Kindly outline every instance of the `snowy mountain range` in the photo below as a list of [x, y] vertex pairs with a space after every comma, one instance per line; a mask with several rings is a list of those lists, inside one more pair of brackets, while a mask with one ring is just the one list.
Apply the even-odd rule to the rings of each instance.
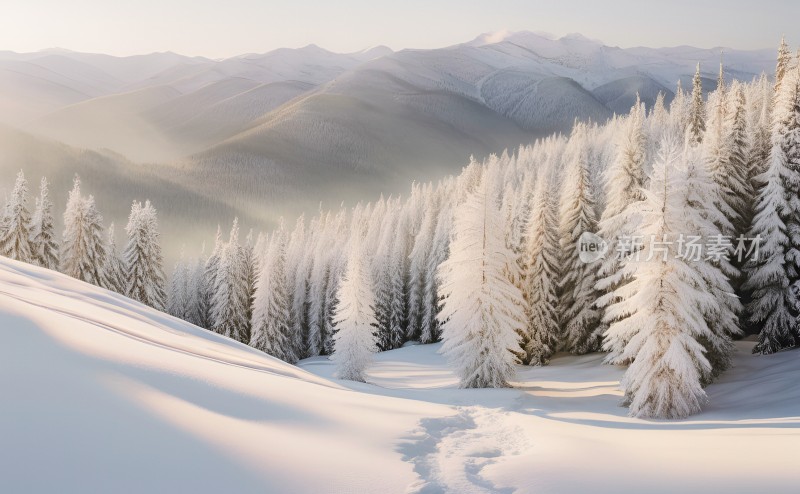
[[[314, 45], [218, 60], [167, 53], [122, 57], [55, 50], [33, 53], [0, 52], [0, 170], [6, 190], [17, 169], [34, 167], [50, 175], [63, 175], [65, 182], [54, 181], [54, 191], [67, 190], [69, 177], [87, 167], [81, 155], [116, 163], [111, 169], [129, 168], [111, 181], [86, 185], [106, 188], [100, 194], [128, 196], [152, 185], [154, 198], [175, 185], [179, 197], [156, 204], [163, 209], [186, 209], [185, 198], [191, 197], [191, 212], [221, 220], [233, 212], [259, 223], [272, 223], [280, 213], [288, 216], [326, 206], [406, 191], [409, 181], [428, 181], [459, 170], [471, 154], [479, 158], [530, 142], [552, 132], [568, 132], [575, 118], [603, 122], [615, 113], [626, 113], [638, 94], [649, 105], [661, 91], [669, 102], [679, 79], [685, 86], [700, 61], [706, 90], [714, 89], [720, 58], [723, 53], [727, 77], [749, 80], [774, 66], [774, 50], [748, 51], [717, 48], [616, 48], [576, 34], [558, 38], [527, 32], [486, 34], [466, 43], [439, 49], [390, 51], [386, 46], [351, 54], [335, 54]], [[23, 149], [59, 149], [58, 156], [32, 156]]]

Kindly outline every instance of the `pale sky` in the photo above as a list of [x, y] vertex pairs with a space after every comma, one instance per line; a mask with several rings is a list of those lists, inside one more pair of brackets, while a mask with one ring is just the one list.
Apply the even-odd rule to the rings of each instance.
[[293, 1], [253, 0], [0, 0], [0, 50], [25, 52], [57, 47], [81, 51], [126, 55], [165, 51], [219, 58], [250, 52], [264, 52], [281, 47], [299, 47], [314, 43], [336, 52], [351, 52], [382, 44], [394, 49], [439, 47], [467, 41], [484, 32], [531, 30], [561, 35], [577, 32], [614, 46], [671, 46], [683, 44], [705, 47], [724, 46], [743, 49], [775, 48], [783, 32], [791, 44], [800, 43], [800, 0], [617, 0], [393, 0], [299, 0]]

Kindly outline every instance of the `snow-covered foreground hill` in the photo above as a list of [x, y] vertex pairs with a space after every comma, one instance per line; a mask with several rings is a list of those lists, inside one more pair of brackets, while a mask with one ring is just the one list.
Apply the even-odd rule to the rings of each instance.
[[750, 343], [740, 343], [734, 368], [707, 390], [711, 401], [703, 413], [683, 422], [649, 421], [627, 418], [617, 387], [623, 369], [600, 365], [601, 356], [558, 357], [546, 368], [520, 368], [514, 390], [456, 390], [456, 378], [437, 352], [439, 345], [413, 346], [380, 354], [369, 374], [371, 385], [332, 380], [333, 365], [323, 357], [304, 360], [298, 369], [237, 343], [149, 309], [127, 299], [52, 272], [0, 258], [0, 492], [426, 492], [754, 492], [796, 492], [796, 455], [800, 441], [800, 352], [786, 352], [771, 356], [750, 356]]

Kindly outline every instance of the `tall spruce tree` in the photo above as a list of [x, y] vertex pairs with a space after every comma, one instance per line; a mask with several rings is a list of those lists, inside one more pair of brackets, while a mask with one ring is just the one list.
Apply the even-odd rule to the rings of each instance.
[[369, 260], [362, 248], [361, 233], [356, 229], [352, 229], [346, 270], [343, 280], [338, 285], [337, 297], [338, 301], [335, 317], [337, 330], [333, 337], [334, 341], [334, 348], [331, 358], [336, 366], [336, 376], [342, 379], [365, 382], [365, 372], [372, 360], [373, 355], [377, 350], [375, 331], [376, 322], [374, 312], [374, 303]]
[[272, 238], [262, 254], [253, 305], [250, 345], [275, 357], [290, 363], [295, 363], [298, 359], [292, 333], [290, 288], [287, 282], [287, 236], [282, 224], [272, 235]]
[[108, 229], [108, 238], [105, 269], [106, 281], [106, 288], [117, 293], [122, 294], [126, 294], [126, 278], [124, 264], [121, 258], [116, 245], [115, 230], [115, 226], [112, 221]]
[[559, 289], [559, 315], [564, 335], [564, 348], [574, 354], [585, 354], [599, 349], [602, 332], [600, 321], [601, 314], [594, 303], [599, 299], [596, 287], [598, 262], [587, 263], [580, 259], [578, 241], [584, 233], [595, 233], [597, 229], [597, 220], [589, 166], [589, 156], [586, 125], [578, 123], [575, 127], [569, 142], [570, 152], [566, 166], [566, 174], [563, 179], [560, 212], [559, 233], [562, 256], [560, 263], [563, 269], [563, 274]]
[[31, 220], [30, 235], [31, 257], [33, 263], [51, 270], [56, 270], [58, 267], [58, 244], [56, 240], [55, 235], [53, 212], [53, 204], [49, 196], [49, 187], [47, 179], [43, 177], [40, 183], [40, 194], [36, 201], [36, 208]]
[[212, 295], [212, 306], [213, 330], [218, 333], [240, 342], [247, 344], [251, 340], [248, 332], [249, 324], [247, 317], [250, 302], [245, 251], [239, 240], [239, 231], [238, 218], [234, 218], [228, 242], [221, 249]]
[[550, 193], [551, 184], [546, 173], [540, 172], [532, 200], [525, 237], [526, 241], [523, 253], [524, 287], [522, 292], [526, 302], [527, 313], [523, 341], [524, 358], [523, 363], [530, 365], [545, 365], [557, 350], [559, 341], [558, 301], [556, 289], [560, 273], [558, 263], [558, 240], [554, 199]]
[[214, 326], [213, 303], [214, 292], [216, 285], [217, 272], [224, 243], [222, 239], [221, 226], [218, 224], [216, 233], [214, 246], [211, 253], [204, 263], [203, 270], [203, 274], [198, 289], [199, 296], [198, 307], [198, 313], [200, 321], [200, 326], [211, 331]]
[[126, 230], [128, 240], [124, 253], [124, 261], [127, 283], [126, 293], [129, 298], [136, 300], [157, 310], [164, 311], [166, 307], [165, 276], [163, 270], [163, 258], [161, 250], [157, 219], [157, 212], [148, 199], [143, 205], [137, 201], [133, 202]]
[[61, 251], [61, 271], [71, 277], [102, 287], [106, 287], [105, 264], [105, 247], [103, 237], [102, 217], [97, 210], [93, 196], [84, 199], [81, 194], [80, 179], [76, 176], [73, 183], [73, 188], [69, 194], [66, 208], [63, 216], [64, 220], [64, 227]]
[[[604, 310], [613, 302], [619, 286], [628, 281], [624, 275], [622, 264], [625, 257], [634, 254], [623, 242], [631, 240], [637, 226], [637, 216], [631, 213], [630, 206], [644, 199], [644, 167], [646, 156], [646, 138], [643, 131], [644, 105], [637, 102], [621, 129], [614, 158], [605, 174], [606, 204], [598, 226], [599, 236], [607, 242], [608, 252], [599, 264], [597, 288], [602, 294], [595, 303], [599, 308]], [[605, 362], [617, 364], [623, 363], [618, 360], [626, 342], [607, 337], [603, 347], [609, 352]], [[604, 313], [603, 320], [603, 332], [611, 321]]]
[[627, 341], [621, 358], [632, 362], [621, 382], [631, 416], [651, 418], [681, 418], [699, 411], [706, 398], [701, 383], [702, 376], [712, 370], [698, 339], [711, 336], [702, 308], [712, 306], [718, 302], [703, 286], [701, 274], [709, 265], [703, 261], [696, 263], [680, 255], [677, 249], [687, 214], [691, 214], [681, 193], [683, 183], [678, 172], [679, 153], [675, 141], [663, 144], [656, 161], [647, 199], [638, 206], [642, 219], [643, 248], [638, 259], [629, 258], [624, 265], [632, 280], [620, 288], [621, 294], [609, 310], [612, 320], [608, 333], [625, 335], [622, 340]]
[[525, 328], [524, 300], [521, 293], [508, 276], [507, 266], [516, 260], [515, 254], [506, 246], [504, 217], [494, 193], [493, 173], [485, 172], [480, 185], [469, 193], [465, 201], [456, 208], [454, 222], [454, 238], [451, 243], [449, 257], [438, 269], [442, 281], [441, 289], [444, 296], [442, 314], [444, 321], [442, 328], [443, 345], [441, 351], [456, 369], [461, 388], [507, 387], [514, 374], [515, 353], [519, 348], [519, 335]]
[[698, 62], [693, 80], [693, 84], [690, 104], [688, 129], [690, 140], [693, 144], [701, 144], [704, 134], [706, 130], [705, 119], [705, 107], [703, 99], [702, 82], [700, 72], [700, 65]]
[[21, 170], [17, 175], [14, 187], [10, 198], [6, 206], [5, 218], [0, 228], [0, 255], [23, 262], [31, 262], [33, 258], [31, 250], [29, 229], [30, 225], [30, 214], [27, 208], [27, 182]]
[[759, 340], [753, 353], [769, 354], [798, 344], [797, 315], [798, 299], [795, 287], [800, 277], [800, 189], [800, 109], [800, 67], [787, 71], [782, 81], [774, 107], [771, 159], [764, 186], [760, 192], [751, 236], [760, 238], [759, 255], [757, 259], [751, 259], [745, 268], [748, 274], [745, 286], [751, 293], [752, 298], [747, 307], [749, 322], [760, 329]]

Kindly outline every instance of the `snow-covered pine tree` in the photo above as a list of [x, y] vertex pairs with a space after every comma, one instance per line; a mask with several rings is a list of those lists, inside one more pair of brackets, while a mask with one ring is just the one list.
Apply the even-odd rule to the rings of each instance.
[[36, 207], [31, 221], [30, 234], [30, 241], [32, 262], [47, 269], [56, 270], [58, 267], [58, 245], [55, 237], [53, 211], [53, 204], [49, 196], [49, 187], [47, 179], [43, 177], [40, 183], [40, 192], [39, 197], [36, 201]]
[[[709, 259], [693, 259], [691, 266], [695, 268], [701, 281], [697, 286], [713, 296], [717, 303], [700, 307], [711, 333], [697, 338], [706, 350], [705, 356], [711, 366], [710, 372], [702, 374], [702, 384], [708, 384], [730, 366], [733, 349], [732, 337], [740, 335], [739, 318], [743, 308], [729, 280], [739, 274], [728, 255], [713, 256]], [[712, 243], [730, 226], [724, 213], [718, 208], [716, 198], [720, 197], [719, 186], [711, 176], [698, 148], [686, 145], [682, 157], [683, 165], [677, 171], [683, 202], [677, 204], [685, 209], [683, 227], [685, 232], [693, 232], [688, 235], [698, 235], [708, 243]], [[712, 253], [707, 251], [705, 257]]]
[[687, 212], [681, 192], [682, 183], [676, 166], [679, 155], [676, 142], [663, 142], [656, 161], [647, 198], [639, 206], [644, 247], [637, 262], [625, 262], [625, 268], [632, 280], [620, 288], [621, 294], [608, 311], [612, 321], [608, 332], [628, 335], [622, 339], [627, 341], [622, 358], [632, 362], [621, 382], [631, 416], [649, 418], [682, 418], [699, 411], [706, 398], [700, 379], [711, 369], [698, 338], [711, 336], [702, 309], [718, 303], [713, 296], [705, 290], [698, 275], [698, 268], [678, 255], [677, 247]]
[[229, 240], [221, 250], [212, 295], [212, 303], [213, 331], [243, 343], [248, 344], [249, 340], [247, 314], [250, 302], [249, 297], [246, 261], [244, 249], [239, 240], [239, 231], [238, 218], [234, 218]]
[[749, 141], [747, 148], [749, 152], [748, 161], [749, 165], [748, 172], [748, 178], [754, 199], [749, 205], [748, 225], [752, 227], [752, 221], [755, 211], [758, 193], [764, 184], [760, 177], [767, 172], [770, 163], [771, 143], [771, 113], [773, 97], [773, 88], [766, 76], [762, 74], [757, 83], [749, 86], [749, 94], [746, 98], [747, 104], [747, 116], [748, 124], [746, 134]]
[[551, 192], [552, 183], [548, 178], [548, 174], [543, 171], [539, 173], [532, 201], [526, 234], [526, 241], [523, 255], [524, 283], [523, 295], [526, 301], [527, 316], [523, 340], [524, 357], [523, 363], [536, 366], [547, 364], [550, 358], [557, 350], [560, 336], [558, 316], [558, 301], [556, 289], [559, 279], [557, 222], [555, 212], [555, 204]]
[[514, 374], [515, 353], [519, 348], [519, 335], [525, 328], [524, 302], [521, 292], [508, 277], [507, 266], [516, 260], [515, 254], [506, 246], [504, 216], [493, 193], [496, 185], [491, 182], [495, 175], [485, 173], [480, 185], [469, 193], [465, 201], [455, 209], [454, 234], [448, 259], [440, 265], [441, 290], [444, 297], [441, 317], [445, 321], [442, 326], [443, 345], [441, 351], [456, 369], [462, 388], [507, 387]]
[[213, 303], [214, 292], [217, 284], [217, 272], [224, 243], [222, 239], [221, 226], [218, 225], [213, 249], [209, 257], [205, 260], [201, 282], [198, 288], [199, 297], [198, 306], [198, 310], [200, 321], [198, 325], [206, 329], [213, 330], [214, 326]]
[[202, 311], [202, 299], [205, 274], [205, 268], [204, 247], [200, 256], [193, 261], [189, 266], [189, 277], [187, 299], [187, 321], [195, 325], [202, 327], [203, 320]]
[[702, 82], [700, 72], [700, 65], [698, 62], [693, 80], [693, 84], [689, 114], [688, 130], [692, 144], [701, 144], [706, 129], [705, 120], [705, 106], [703, 101]]
[[601, 314], [595, 305], [599, 294], [595, 287], [599, 262], [585, 263], [580, 259], [578, 241], [584, 232], [596, 233], [597, 229], [597, 221], [589, 168], [589, 153], [587, 141], [587, 130], [584, 124], [576, 123], [572, 136], [569, 141], [570, 149], [562, 185], [559, 226], [559, 234], [562, 257], [560, 264], [563, 274], [559, 289], [559, 315], [564, 335], [563, 347], [574, 354], [585, 354], [599, 349], [602, 332], [600, 321]]
[[325, 299], [330, 276], [330, 257], [333, 246], [333, 222], [330, 212], [326, 213], [320, 212], [320, 216], [315, 221], [312, 230], [315, 236], [313, 255], [308, 285], [308, 333], [307, 337], [308, 355], [313, 356], [324, 354]]
[[[599, 236], [607, 242], [608, 252], [599, 264], [597, 288], [602, 294], [596, 302], [598, 308], [604, 310], [613, 302], [618, 288], [627, 281], [623, 273], [623, 261], [627, 247], [619, 243], [631, 239], [637, 227], [637, 216], [631, 212], [630, 206], [644, 199], [644, 166], [646, 155], [646, 138], [643, 130], [644, 104], [636, 103], [621, 129], [614, 159], [605, 174], [606, 204], [598, 226]], [[625, 341], [618, 341], [607, 335], [602, 347], [610, 353], [605, 359], [606, 363], [621, 364], [618, 359], [626, 343]], [[602, 325], [607, 326], [611, 321], [604, 315]]]
[[93, 196], [84, 199], [81, 194], [80, 179], [76, 176], [73, 183], [73, 188], [69, 194], [64, 216], [64, 229], [61, 250], [61, 270], [64, 274], [95, 285], [103, 287], [107, 286], [105, 271], [105, 260], [106, 254], [102, 231], [102, 217], [97, 210]]
[[23, 262], [32, 262], [32, 255], [30, 241], [30, 214], [27, 207], [27, 182], [22, 171], [18, 171], [13, 190], [6, 206], [5, 218], [0, 228], [0, 255]]
[[[408, 270], [411, 239], [409, 234], [412, 219], [407, 205], [398, 211], [398, 219], [391, 246], [390, 261], [391, 265], [389, 270], [390, 282], [390, 348], [400, 348], [407, 340], [406, 332], [408, 321]], [[409, 201], [413, 200], [413, 196]]]
[[287, 267], [286, 263], [287, 235], [281, 222], [279, 228], [274, 231], [265, 251], [261, 253], [260, 269], [256, 284], [256, 291], [253, 305], [250, 346], [290, 363], [295, 363], [298, 359], [295, 349], [290, 318], [291, 312], [290, 288], [287, 283]]
[[163, 269], [163, 259], [161, 250], [157, 219], [157, 212], [148, 199], [143, 205], [137, 201], [133, 202], [126, 230], [128, 241], [123, 255], [127, 282], [127, 296], [157, 310], [165, 311], [166, 305], [165, 280]]
[[396, 232], [396, 225], [400, 214], [399, 201], [389, 198], [385, 215], [373, 261], [372, 269], [375, 295], [376, 336], [378, 348], [382, 350], [392, 349], [392, 290], [394, 277], [399, 275], [395, 272], [399, 264], [392, 259], [393, 239]]
[[313, 245], [306, 245], [306, 241], [312, 237], [306, 231], [304, 216], [301, 215], [298, 219], [289, 239], [286, 252], [287, 282], [291, 303], [291, 313], [290, 317], [292, 342], [293, 350], [297, 358], [304, 358], [307, 354], [306, 336], [308, 331], [307, 318], [308, 280], [310, 273]]
[[785, 36], [782, 36], [778, 52], [777, 59], [775, 77], [775, 93], [777, 97], [780, 87], [786, 73], [789, 69], [791, 61], [791, 53], [785, 40]]
[[800, 260], [797, 243], [800, 239], [799, 211], [800, 201], [797, 188], [800, 184], [800, 146], [800, 76], [799, 68], [788, 71], [782, 80], [774, 109], [771, 160], [760, 191], [752, 230], [749, 237], [760, 238], [759, 254], [757, 259], [750, 259], [745, 267], [748, 275], [744, 286], [751, 294], [751, 300], [747, 307], [748, 321], [755, 327], [760, 327], [759, 340], [753, 353], [769, 354], [798, 344], [796, 307], [798, 303], [796, 294], [792, 287], [798, 279], [798, 264]]
[[409, 255], [410, 259], [409, 269], [410, 271], [408, 291], [408, 318], [407, 337], [412, 340], [420, 339], [423, 314], [425, 307], [425, 289], [429, 259], [432, 254], [433, 242], [438, 214], [438, 202], [431, 189], [425, 189], [425, 198], [424, 215], [418, 231], [414, 239], [413, 246]]
[[106, 288], [117, 293], [122, 294], [126, 294], [126, 282], [124, 265], [120, 256], [116, 245], [115, 230], [115, 226], [112, 221], [108, 229], [108, 241], [107, 245], [105, 270], [106, 280]]
[[351, 232], [350, 246], [347, 259], [347, 265], [344, 277], [338, 285], [337, 297], [338, 301], [335, 317], [337, 330], [334, 335], [334, 350], [330, 359], [336, 364], [336, 376], [341, 379], [365, 382], [365, 372], [372, 361], [373, 355], [377, 350], [375, 330], [376, 325], [370, 264], [367, 254], [361, 247], [363, 241], [361, 232], [354, 228]]
[[425, 279], [423, 298], [424, 302], [420, 335], [420, 342], [424, 344], [431, 343], [439, 340], [441, 322], [438, 317], [441, 309], [439, 292], [440, 292], [439, 280], [436, 275], [438, 268], [448, 257], [450, 236], [453, 220], [452, 206], [450, 202], [452, 190], [447, 195], [441, 199], [443, 203], [440, 208], [433, 240], [432, 253], [428, 260]]
[[675, 96], [670, 104], [669, 119], [669, 125], [666, 134], [685, 135], [687, 131], [689, 122], [690, 110], [691, 101], [687, 98], [686, 93], [683, 89], [680, 80], [678, 80], [676, 88]]
[[[744, 150], [740, 148], [745, 144], [740, 133], [744, 132], [744, 107], [743, 94], [738, 94], [738, 86], [732, 86], [730, 92], [725, 89], [721, 67], [719, 88], [709, 96], [708, 106], [709, 110], [707, 130], [703, 142], [703, 149], [710, 175], [717, 185], [718, 193], [716, 204], [726, 219], [722, 234], [733, 239], [740, 233], [736, 228], [742, 224], [741, 216], [744, 209], [744, 201], [747, 190], [745, 165], [743, 161]], [[740, 95], [743, 101], [737, 100]]]
[[731, 208], [735, 210], [738, 218], [728, 218], [733, 225], [735, 237], [746, 234], [749, 227], [748, 208], [755, 200], [755, 190], [750, 179], [750, 164], [749, 159], [751, 152], [749, 148], [750, 142], [748, 138], [747, 105], [744, 86], [739, 81], [734, 81], [730, 87], [729, 98], [729, 108], [726, 114], [727, 118], [724, 127], [727, 132], [728, 161], [727, 166], [729, 173], [722, 186], [723, 197]]
[[176, 262], [169, 285], [169, 289], [167, 299], [167, 312], [173, 316], [183, 320], [188, 320], [187, 310], [188, 306], [188, 292], [189, 272], [184, 250], [181, 251], [180, 259]]
[[[254, 230], [250, 229], [242, 247], [244, 256], [247, 297], [248, 302], [246, 316], [248, 322], [247, 333], [249, 342], [252, 326], [252, 317], [253, 303], [255, 295], [255, 285], [259, 270], [258, 260], [255, 254], [256, 240], [254, 237]], [[283, 230], [283, 218], [280, 218], [280, 229]], [[264, 242], [264, 237], [260, 235], [260, 239]]]
[[665, 96], [663, 91], [659, 91], [647, 121], [649, 128], [648, 132], [650, 139], [654, 142], [661, 142], [663, 137], [670, 129], [670, 117], [665, 104]]
[[330, 354], [333, 350], [333, 335], [335, 331], [335, 313], [338, 302], [337, 298], [338, 286], [346, 266], [345, 248], [348, 236], [346, 228], [346, 212], [343, 208], [335, 217], [332, 224], [331, 249], [329, 253], [329, 261], [328, 268], [329, 272], [328, 279], [323, 299], [322, 349], [325, 354]]

